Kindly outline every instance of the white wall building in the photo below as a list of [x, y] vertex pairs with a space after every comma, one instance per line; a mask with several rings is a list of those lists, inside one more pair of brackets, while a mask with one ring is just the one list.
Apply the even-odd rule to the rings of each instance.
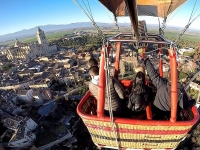
[[31, 89], [27, 91], [25, 90], [21, 90], [17, 92], [17, 95], [19, 99], [25, 102], [30, 103], [32, 101], [33, 97], [33, 90]]
[[185, 47], [187, 48], [179, 49], [178, 52], [179, 54], [183, 55], [184, 52], [193, 52], [195, 50], [193, 48]]
[[36, 58], [36, 57], [51, 53], [55, 53], [57, 50], [57, 45], [49, 46], [47, 41], [46, 38], [44, 31], [42, 31], [38, 26], [38, 29], [36, 33], [37, 41], [38, 39], [38, 45], [37, 43], [31, 44], [30, 45], [19, 42], [16, 38], [16, 43], [15, 43], [13, 48], [7, 49], [4, 53], [7, 57], [9, 60], [18, 59], [30, 60]]
[[2, 110], [14, 115], [18, 115], [20, 113], [24, 111], [19, 107], [15, 106], [11, 101], [7, 101], [7, 102], [1, 104], [0, 109], [2, 109]]
[[18, 98], [24, 102], [29, 103], [35, 102], [36, 103], [42, 103], [43, 101], [43, 97], [42, 97], [40, 92], [37, 90], [30, 89], [30, 90], [25, 91], [27, 90], [21, 90], [17, 92], [17, 94]]
[[31, 145], [36, 138], [36, 135], [34, 133], [30, 132], [35, 129], [38, 125], [30, 118], [29, 117], [25, 117], [21, 122], [20, 120], [20, 123], [17, 129], [10, 140], [8, 144], [9, 147], [20, 148], [24, 148]]

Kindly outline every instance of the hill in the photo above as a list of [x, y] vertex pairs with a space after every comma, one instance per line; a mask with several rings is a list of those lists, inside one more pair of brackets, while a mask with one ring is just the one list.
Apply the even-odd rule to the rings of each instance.
[[[55, 25], [50, 25], [40, 26], [40, 27], [46, 34], [50, 33], [67, 31], [75, 29], [81, 29], [90, 28], [94, 29], [94, 27], [91, 22], [78, 22], [76, 23], [67, 24]], [[33, 36], [35, 39], [35, 34], [37, 30], [38, 27], [36, 27], [29, 29], [25, 29], [17, 32], [4, 35], [0, 35], [0, 42], [12, 41], [17, 38], [20, 39], [30, 38], [30, 36], [32, 40]], [[181, 32], [184, 29], [177, 27], [168, 26], [166, 29], [167, 32], [176, 32], [177, 34]], [[147, 24], [148, 31], [153, 31], [158, 32], [158, 25], [154, 24]], [[103, 23], [97, 22], [97, 23], [100, 28], [110, 27], [114, 27], [116, 26], [112, 23]], [[199, 30], [189, 29], [186, 34], [193, 35], [200, 35], [200, 31]], [[131, 29], [131, 24], [129, 23], [118, 23], [119, 27], [127, 27]]]
[[[80, 23], [75, 23], [60, 25], [51, 25], [39, 26], [45, 33], [59, 31], [65, 30], [69, 30], [79, 28], [84, 28], [93, 27], [92, 23], [90, 22], [78, 22]], [[4, 42], [10, 40], [12, 40], [18, 38], [23, 38], [27, 37], [34, 36], [36, 32], [38, 27], [36, 27], [29, 29], [25, 29], [17, 32], [4, 35], [0, 35], [0, 42]], [[115, 26], [112, 23], [97, 23], [99, 27], [108, 27]], [[128, 23], [120, 23], [119, 26], [130, 26], [130, 24]]]
[[[91, 22], [78, 22], [76, 23], [67, 24], [55, 25], [48, 25], [40, 26], [40, 27], [45, 33], [54, 32], [70, 30], [74, 29], [89, 28], [94, 28]], [[35, 36], [35, 34], [37, 30], [38, 27], [34, 27], [30, 29], [25, 29], [17, 32], [4, 35], [0, 35], [0, 42], [3, 42], [16, 39], [17, 38], [25, 38], [33, 36]], [[116, 26], [112, 23], [103, 23], [97, 22], [98, 26], [101, 27], [113, 27]], [[179, 31], [179, 33], [182, 29], [178, 27], [174, 27], [170, 26], [166, 29], [168, 30], [175, 31]], [[158, 25], [154, 24], [148, 24], [148, 29], [153, 29], [158, 30]], [[132, 25], [129, 23], [118, 23], [119, 27], [129, 27]], [[189, 29], [188, 32], [190, 32], [192, 34], [200, 34], [200, 31], [194, 30]]]

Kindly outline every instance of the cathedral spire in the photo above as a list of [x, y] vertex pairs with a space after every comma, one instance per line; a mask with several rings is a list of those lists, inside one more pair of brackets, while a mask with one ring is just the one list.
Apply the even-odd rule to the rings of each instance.
[[42, 33], [42, 31], [38, 25], [37, 35], [38, 34]]
[[38, 29], [36, 33], [36, 36], [39, 44], [47, 44], [46, 36], [45, 35], [44, 31], [42, 31], [38, 26]]
[[15, 42], [14, 47], [18, 47], [22, 45], [21, 44], [23, 43], [19, 42], [20, 41], [16, 38]]

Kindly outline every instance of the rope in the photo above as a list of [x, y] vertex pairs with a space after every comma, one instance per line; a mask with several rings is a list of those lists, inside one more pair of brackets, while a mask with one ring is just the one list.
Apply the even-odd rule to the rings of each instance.
[[[165, 14], [167, 17], [165, 17], [162, 24], [162, 31], [164, 33], [164, 31], [167, 25], [172, 20], [172, 18], [174, 18], [174, 16], [177, 14], [177, 12], [180, 10], [181, 7], [178, 8], [178, 9], [176, 9], [175, 13], [173, 14], [173, 16], [171, 17], [171, 14], [169, 14], [170, 8], [172, 7], [173, 2], [171, 1], [171, 3], [170, 6], [168, 10], [167, 14]], [[170, 19], [169, 18], [170, 18]], [[169, 20], [168, 19], [169, 19]], [[164, 34], [163, 35], [164, 35]]]
[[105, 8], [103, 4], [98, 2], [98, 0], [96, 0], [97, 5], [98, 4], [102, 4], [101, 5], [104, 9], [105, 10], [106, 10], [105, 12], [108, 17], [109, 17], [113, 24], [115, 24], [115, 20], [114, 22], [110, 15], [106, 12], [108, 9]]
[[[138, 41], [134, 44], [133, 42], [133, 47], [136, 49], [140, 48], [139, 47], [139, 41]], [[135, 38], [134, 35], [134, 30], [131, 26], [131, 30], [133, 39]]]
[[[160, 26], [160, 19], [158, 17], [159, 27], [159, 34], [163, 36], [164, 34], [164, 24], [162, 24], [162, 29]], [[163, 23], [164, 23], [164, 22], [163, 21]]]
[[[113, 15], [114, 13], [114, 21], [116, 28], [119, 34], [119, 27], [117, 21], [116, 15], [115, 12], [112, 11]], [[113, 10], [113, 8], [110, 1], [108, 1], [111, 8], [111, 10]]]
[[174, 43], [177, 43], [178, 39], [179, 41], [180, 39], [189, 27], [200, 15], [199, 13], [192, 21], [187, 24], [181, 33], [181, 35], [180, 33]]
[[166, 27], [167, 23], [166, 25], [167, 19], [167, 17], [165, 17], [165, 19], [163, 21], [161, 30], [162, 30], [163, 35], [164, 35], [164, 31]]
[[[112, 129], [113, 133], [115, 137], [116, 144], [119, 150], [119, 144], [117, 139], [117, 135], [115, 131], [114, 121], [112, 107], [112, 103], [110, 88], [110, 82], [109, 84], [110, 79], [110, 75], [109, 62], [109, 55], [107, 50], [107, 46], [104, 50], [105, 50], [104, 53], [105, 53], [104, 58], [106, 60], [104, 68], [106, 71], [106, 90], [107, 94], [105, 95], [107, 95], [108, 103], [110, 118]], [[107, 45], [108, 47], [108, 44]]]
[[179, 7], [175, 12], [172, 17], [170, 15], [170, 18], [168, 22], [166, 23], [169, 23], [174, 17], [178, 12], [179, 11], [181, 7]]
[[[119, 27], [117, 22], [117, 18], [116, 18], [113, 20], [110, 15], [106, 12], [108, 9], [105, 9], [104, 5], [103, 4], [98, 2], [98, 0], [95, 1], [99, 3], [97, 4], [101, 4], [101, 7], [102, 5], [105, 10], [107, 10], [105, 12], [108, 17], [109, 17], [112, 22], [116, 27], [117, 32], [120, 33]], [[115, 15], [114, 16], [115, 18]]]
[[[166, 29], [167, 21], [168, 17], [171, 9], [174, 2], [175, 1], [171, 1], [170, 4], [169, 8], [168, 9], [166, 14], [163, 15], [165, 15], [162, 25], [162, 30], [164, 34], [165, 27]], [[180, 8], [180, 7], [179, 6], [179, 8]]]
[[189, 19], [187, 24], [183, 30], [178, 36], [174, 43], [177, 43], [178, 39], [179, 41], [180, 39], [189, 27], [200, 15], [199, 13], [191, 22], [191, 20], [195, 12], [194, 11], [197, 1], [198, 0], [196, 0], [194, 5]]
[[[89, 11], [92, 17], [93, 18], [92, 12], [90, 6], [89, 1], [87, 0], [88, 6], [90, 11]], [[84, 1], [82, 0], [83, 2], [84, 4]], [[94, 20], [95, 19], [93, 19], [93, 20]]]
[[198, 0], [196, 0], [191, 13], [188, 23], [190, 22], [195, 12], [194, 11], [197, 1]]
[[118, 33], [120, 33], [118, 24], [117, 19], [117, 18], [114, 14], [115, 25], [117, 29]]
[[174, 2], [175, 1], [171, 0], [170, 5], [166, 14], [166, 17], [163, 19], [166, 21], [168, 14], [169, 16], [170, 9], [171, 9]]
[[[80, 4], [77, 0], [72, 0], [85, 14], [90, 20], [95, 28], [97, 29], [98, 33], [102, 38], [103, 39], [104, 39], [104, 35], [100, 28], [99, 27], [94, 20], [92, 14], [90, 7], [90, 5], [88, 10], [88, 8], [87, 8], [83, 0], [82, 0], [84, 4], [84, 5], [86, 8], [88, 12], [88, 14], [85, 10]], [[87, 3], [89, 4], [89, 2]]]

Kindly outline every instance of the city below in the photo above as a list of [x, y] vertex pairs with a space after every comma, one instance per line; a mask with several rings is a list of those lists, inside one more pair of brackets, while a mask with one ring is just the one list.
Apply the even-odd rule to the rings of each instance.
[[[13, 45], [0, 45], [0, 72], [1, 76], [0, 87], [0, 139], [0, 146], [4, 149], [36, 149], [40, 150], [49, 149], [78, 149], [83, 150], [95, 148], [91, 140], [88, 132], [82, 121], [76, 112], [77, 105], [84, 95], [88, 90], [88, 83], [90, 80], [88, 61], [91, 57], [95, 58], [99, 61], [101, 52], [102, 40], [93, 29], [89, 29], [73, 31], [71, 33], [56, 39], [48, 40], [43, 30], [39, 28], [35, 31], [37, 41], [25, 43], [17, 39]], [[179, 64], [178, 69], [180, 73], [179, 80], [186, 88], [190, 96], [199, 104], [200, 92], [200, 77], [199, 64], [200, 60], [198, 43], [187, 41], [188, 43], [181, 41], [179, 43], [178, 58]], [[124, 43], [122, 46], [120, 65], [120, 78], [133, 79], [135, 74], [134, 69], [137, 63], [136, 52], [132, 44]], [[169, 58], [165, 48], [163, 48], [163, 72], [165, 78], [169, 78]], [[114, 67], [116, 46], [114, 42], [110, 56], [111, 75]], [[153, 52], [148, 55], [156, 70], [158, 68], [158, 55]], [[158, 48], [153, 45], [148, 44], [148, 52]], [[114, 33], [109, 30], [105, 29], [108, 37]], [[192, 145], [197, 138], [191, 135], [194, 139]]]

